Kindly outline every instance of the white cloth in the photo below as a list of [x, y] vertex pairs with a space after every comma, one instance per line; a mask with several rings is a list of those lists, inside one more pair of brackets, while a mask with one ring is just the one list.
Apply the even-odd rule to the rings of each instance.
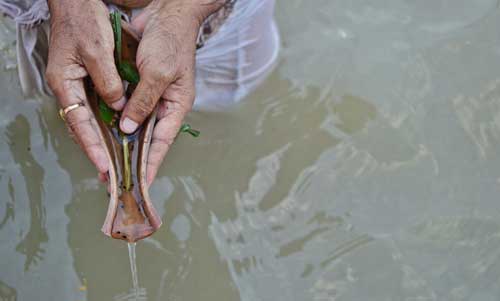
[[[272, 69], [277, 59], [280, 46], [278, 31], [273, 18], [275, 0], [237, 0], [230, 16], [214, 35], [196, 52], [196, 91], [195, 110], [221, 110], [241, 100], [261, 83]], [[49, 15], [46, 0], [0, 0], [0, 10], [15, 20], [17, 24], [17, 39], [18, 67], [21, 86], [24, 93], [29, 94], [39, 93], [51, 94], [44, 78], [47, 54], [49, 31], [48, 21]]]
[[239, 101], [255, 88], [273, 68], [277, 60], [279, 48], [279, 34], [273, 18], [274, 8], [274, 0], [258, 0], [254, 1], [242, 0], [236, 2], [233, 12], [215, 35], [209, 39], [196, 55], [196, 87], [197, 97], [195, 103], [195, 109], [212, 110], [222, 109], [234, 103]]

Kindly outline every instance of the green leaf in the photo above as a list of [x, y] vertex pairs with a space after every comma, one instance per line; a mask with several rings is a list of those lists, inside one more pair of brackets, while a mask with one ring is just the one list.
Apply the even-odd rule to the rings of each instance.
[[198, 136], [202, 133], [201, 132], [192, 128], [190, 124], [184, 123], [181, 127], [179, 131], [179, 133], [184, 133], [182, 132], [189, 133], [191, 136], [196, 137], [200, 137]]
[[99, 114], [101, 118], [106, 124], [110, 125], [113, 123], [113, 119], [115, 114], [115, 111], [108, 107], [105, 102], [101, 99], [99, 97], [98, 104]]
[[114, 12], [110, 14], [112, 29], [113, 29], [115, 45], [115, 59], [118, 65], [121, 63], [122, 56], [121, 55], [122, 45], [121, 24], [121, 16], [120, 12]]
[[140, 79], [138, 71], [133, 67], [133, 65], [125, 61], [122, 61], [122, 62], [118, 64], [118, 70], [121, 77], [125, 80], [132, 84], [138, 84]]

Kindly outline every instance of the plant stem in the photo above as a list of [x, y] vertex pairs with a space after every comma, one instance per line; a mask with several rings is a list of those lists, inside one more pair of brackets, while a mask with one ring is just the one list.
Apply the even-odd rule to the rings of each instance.
[[129, 153], [128, 140], [127, 136], [122, 134], [122, 138], [123, 156], [123, 166], [124, 170], [123, 179], [124, 177], [123, 182], [125, 190], [129, 191], [131, 187], [131, 175], [130, 162], [129, 157], [130, 157]]

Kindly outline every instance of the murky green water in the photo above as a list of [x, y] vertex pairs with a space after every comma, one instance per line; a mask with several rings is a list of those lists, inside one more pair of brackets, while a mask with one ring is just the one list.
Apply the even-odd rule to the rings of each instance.
[[[184, 136], [175, 144], [151, 192], [165, 224], [153, 237], [136, 245], [140, 295], [148, 300], [264, 300], [499, 300], [500, 292], [500, 13], [496, 0], [369, 1], [353, 0], [290, 0], [278, 2], [277, 17], [284, 43], [279, 66], [266, 83], [242, 105], [227, 113], [193, 113], [188, 120], [203, 132], [199, 140]], [[2, 59], [0, 129], [0, 300], [124, 300], [131, 296], [132, 280], [126, 243], [106, 238], [99, 230], [108, 204], [105, 189], [98, 184], [94, 168], [68, 137], [51, 99], [22, 99], [13, 63], [13, 29], [2, 22], [0, 47]]]

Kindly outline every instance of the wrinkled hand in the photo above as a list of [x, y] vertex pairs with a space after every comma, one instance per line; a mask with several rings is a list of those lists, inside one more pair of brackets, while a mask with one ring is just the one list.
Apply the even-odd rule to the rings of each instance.
[[142, 35], [137, 54], [136, 61], [141, 80], [123, 111], [120, 126], [125, 133], [132, 133], [149, 115], [159, 102], [158, 121], [154, 129], [150, 149], [147, 167], [147, 182], [151, 184], [164, 157], [175, 139], [185, 115], [190, 111], [195, 97], [194, 74], [196, 43], [199, 28], [203, 20], [210, 14], [221, 6], [221, 1], [209, 0], [155, 0], [142, 11], [132, 22], [132, 26]]
[[[114, 49], [114, 40], [107, 7], [99, 0], [49, 0], [49, 6], [51, 14], [51, 30], [49, 46], [49, 54], [46, 75], [48, 83], [58, 100], [62, 109], [72, 104], [83, 102], [86, 97], [83, 80], [89, 74], [98, 93], [108, 105], [117, 110], [121, 110], [125, 103], [123, 87], [115, 65], [113, 53]], [[79, 107], [68, 113], [65, 117], [68, 126], [74, 134], [77, 141], [102, 175], [108, 171], [109, 167], [105, 151], [92, 124], [91, 115], [88, 108]]]

